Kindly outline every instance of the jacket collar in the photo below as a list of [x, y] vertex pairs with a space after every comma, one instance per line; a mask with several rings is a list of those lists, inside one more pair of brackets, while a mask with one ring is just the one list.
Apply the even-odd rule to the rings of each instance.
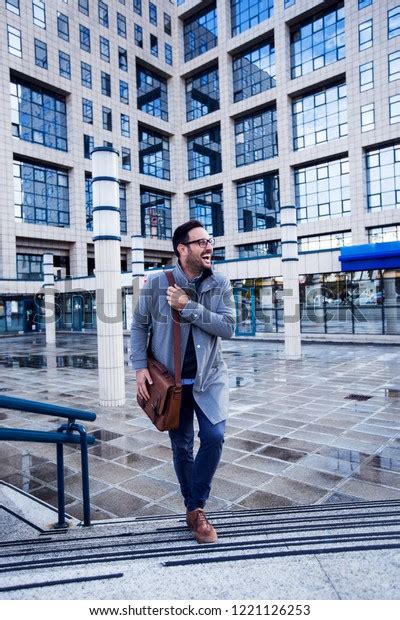
[[[191, 283], [189, 281], [178, 260], [173, 272], [176, 283], [181, 287], [190, 287]], [[215, 287], [217, 285], [217, 281], [211, 268], [206, 271], [210, 272], [205, 276], [200, 285], [200, 291], [203, 292], [210, 289]]]

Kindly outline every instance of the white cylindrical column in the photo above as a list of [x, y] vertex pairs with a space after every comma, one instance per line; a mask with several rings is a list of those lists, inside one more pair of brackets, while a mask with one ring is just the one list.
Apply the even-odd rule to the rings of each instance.
[[397, 305], [396, 282], [396, 272], [394, 271], [385, 270], [383, 284], [384, 282], [384, 289], [381, 303], [385, 304], [384, 305], [385, 319], [386, 323], [385, 328], [385, 333], [390, 334], [398, 334]]
[[52, 253], [45, 253], [43, 256], [43, 267], [44, 281], [43, 285], [44, 293], [44, 308], [45, 324], [46, 344], [54, 344], [56, 341], [56, 327], [55, 304], [54, 273], [54, 258]]
[[132, 277], [144, 278], [144, 248], [143, 237], [140, 235], [131, 235], [131, 250], [132, 254], [131, 265]]
[[99, 392], [100, 405], [107, 407], [117, 407], [125, 404], [125, 377], [123, 343], [122, 305], [120, 250], [120, 223], [118, 165], [119, 152], [111, 147], [96, 147], [92, 152], [93, 175], [92, 179], [93, 195], [93, 238], [95, 249], [96, 301], [98, 358]]
[[131, 260], [132, 282], [132, 308], [134, 309], [139, 298], [139, 293], [144, 281], [144, 246], [143, 237], [140, 235], [131, 235], [131, 253], [132, 257]]
[[282, 253], [283, 298], [284, 304], [284, 330], [285, 352], [286, 359], [291, 360], [296, 360], [301, 359], [300, 311], [299, 282], [298, 257], [297, 226], [297, 214], [295, 205], [281, 207]]

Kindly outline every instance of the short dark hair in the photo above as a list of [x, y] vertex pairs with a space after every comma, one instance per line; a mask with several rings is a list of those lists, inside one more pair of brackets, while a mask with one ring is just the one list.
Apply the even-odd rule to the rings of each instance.
[[177, 249], [178, 245], [183, 243], [183, 244], [188, 242], [188, 234], [192, 229], [202, 227], [200, 228], [204, 228], [203, 224], [197, 220], [189, 220], [175, 229], [172, 240], [175, 255], [179, 258], [179, 253]]

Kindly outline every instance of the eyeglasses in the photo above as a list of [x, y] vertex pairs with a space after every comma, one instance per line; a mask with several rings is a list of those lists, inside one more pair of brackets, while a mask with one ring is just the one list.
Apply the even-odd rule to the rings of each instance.
[[214, 246], [215, 242], [215, 240], [214, 238], [210, 238], [208, 239], [203, 239], [195, 240], [185, 243], [182, 244], [184, 245], [188, 245], [196, 243], [202, 248], [203, 248], [207, 247], [208, 243], [210, 246]]

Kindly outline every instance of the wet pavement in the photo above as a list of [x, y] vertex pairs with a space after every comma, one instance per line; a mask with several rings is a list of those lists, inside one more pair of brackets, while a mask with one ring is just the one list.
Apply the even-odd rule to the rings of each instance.
[[[399, 346], [310, 344], [303, 345], [303, 359], [298, 362], [284, 360], [283, 343], [253, 341], [226, 341], [223, 346], [230, 373], [230, 411], [222, 460], [215, 477], [208, 509], [213, 510], [238, 510], [308, 504], [327, 504], [352, 501], [400, 499], [400, 350]], [[46, 349], [43, 335], [0, 338], [0, 393], [94, 410], [97, 414], [97, 421], [86, 426], [99, 440], [90, 450], [92, 519], [182, 513], [183, 507], [172, 464], [168, 435], [156, 431], [134, 401], [134, 374], [128, 365], [128, 339], [125, 343], [127, 404], [115, 410], [98, 406], [96, 339], [94, 335], [58, 335], [57, 347]], [[0, 442], [0, 479], [56, 506], [56, 486], [55, 447], [51, 445]], [[82, 517], [79, 450], [66, 446], [66, 509], [71, 516]], [[0, 409], [0, 425], [16, 428], [54, 429], [58, 424], [44, 416]]]

